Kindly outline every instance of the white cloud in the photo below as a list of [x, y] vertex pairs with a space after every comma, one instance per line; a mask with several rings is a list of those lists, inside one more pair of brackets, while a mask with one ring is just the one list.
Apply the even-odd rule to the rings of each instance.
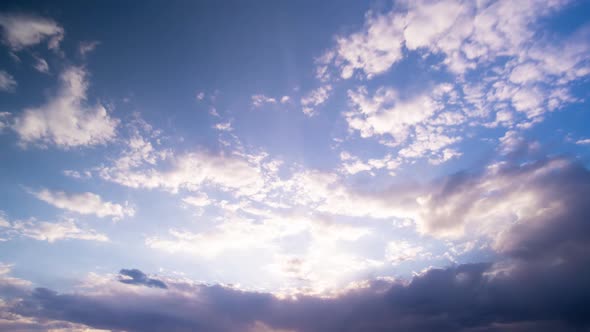
[[282, 96], [280, 100], [281, 103], [284, 104], [289, 103], [291, 99], [289, 96], [285, 95], [286, 96]]
[[436, 86], [431, 95], [427, 94], [416, 95], [408, 99], [401, 98], [397, 90], [383, 87], [378, 89], [373, 96], [369, 96], [366, 88], [362, 87], [356, 90], [349, 90], [348, 94], [353, 109], [344, 115], [351, 131], [358, 131], [362, 138], [377, 137], [381, 143], [391, 147], [400, 147], [398, 154], [398, 163], [404, 160], [426, 157], [434, 164], [440, 163], [461, 154], [448, 147], [462, 140], [461, 136], [451, 135], [454, 131], [452, 127], [462, 123], [465, 119], [462, 113], [445, 108], [444, 99], [453, 96], [454, 90], [446, 84]]
[[69, 219], [58, 222], [45, 222], [32, 219], [27, 221], [15, 221], [12, 225], [12, 229], [17, 235], [36, 239], [34, 240], [45, 241], [52, 243], [59, 240], [72, 239], [96, 241], [108, 241], [108, 237], [106, 235], [99, 233], [92, 229], [80, 229], [73, 220]]
[[[42, 241], [54, 242], [59, 240], [70, 239], [75, 239], [97, 241], [108, 241], [108, 237], [92, 229], [81, 229], [71, 218], [56, 222], [51, 222], [39, 221], [34, 218], [27, 220], [20, 220], [10, 221], [6, 219], [3, 211], [0, 211], [0, 234], [7, 236], [9, 240], [15, 236], [20, 236], [27, 237]], [[2, 274], [2, 270], [0, 267], [0, 274]]]
[[[336, 71], [342, 79], [350, 79], [356, 71], [363, 78], [370, 78], [386, 72], [396, 63], [404, 59], [403, 47], [426, 61], [441, 61], [430, 67], [436, 70], [447, 70], [453, 77], [454, 85], [444, 84], [427, 91], [413, 91], [410, 98], [400, 98], [398, 90], [383, 86], [370, 97], [365, 88], [349, 91], [349, 97], [355, 110], [345, 114], [349, 127], [364, 138], [389, 134], [393, 139], [381, 139], [382, 143], [393, 147], [410, 142], [403, 152], [407, 157], [433, 153], [428, 158], [435, 163], [461, 153], [448, 145], [460, 138], [448, 127], [464, 124], [472, 126], [529, 128], [542, 120], [545, 112], [557, 110], [579, 100], [572, 96], [565, 84], [590, 74], [590, 26], [582, 27], [566, 38], [539, 33], [541, 19], [563, 8], [567, 1], [487, 1], [473, 2], [458, 0], [397, 1], [391, 11], [379, 14], [370, 11], [366, 14], [364, 26], [358, 31], [336, 37], [336, 44], [316, 60], [316, 77], [325, 84], [336, 81], [331, 71]], [[414, 132], [416, 126], [426, 127], [428, 134]], [[437, 139], [422, 139], [433, 135], [438, 135]], [[449, 142], [435, 147], [440, 141]]]
[[308, 94], [301, 98], [301, 104], [303, 108], [303, 113], [310, 117], [316, 114], [316, 107], [325, 103], [329, 97], [332, 89], [331, 85], [324, 85], [308, 93]]
[[277, 102], [278, 101], [274, 98], [266, 96], [262, 94], [258, 94], [251, 97], [253, 107], [260, 107], [266, 104], [276, 104]]
[[33, 46], [40, 43], [45, 40], [49, 40], [48, 45], [50, 49], [59, 50], [59, 44], [63, 38], [64, 34], [64, 29], [51, 19], [26, 15], [10, 14], [0, 14], [0, 26], [2, 26], [4, 42], [14, 50], [17, 51], [29, 46]]
[[387, 244], [386, 248], [385, 259], [389, 262], [395, 265], [408, 261], [415, 262], [419, 259], [423, 259], [429, 257], [429, 253], [421, 246], [413, 244], [407, 241], [392, 241]]
[[101, 217], [111, 217], [119, 219], [134, 215], [135, 211], [132, 207], [126, 206], [128, 204], [122, 205], [102, 200], [100, 196], [96, 194], [88, 192], [69, 194], [64, 192], [58, 191], [53, 192], [45, 189], [30, 192], [36, 197], [41, 200], [58, 208], [82, 214], [92, 214]]
[[46, 104], [39, 107], [25, 109], [15, 120], [13, 128], [18, 134], [22, 143], [53, 144], [64, 149], [80, 146], [103, 144], [113, 139], [116, 134], [116, 128], [119, 121], [110, 117], [105, 107], [99, 103], [93, 106], [86, 106], [88, 84], [87, 79], [87, 73], [83, 68], [75, 67], [69, 67], [60, 75], [60, 86], [56, 95], [48, 100]]
[[80, 55], [84, 56], [89, 53], [93, 52], [100, 43], [99, 41], [83, 41], [79, 43], [78, 51]]
[[214, 127], [216, 130], [223, 131], [231, 131], [233, 130], [231, 122], [227, 121], [229, 122], [224, 122], [216, 124]]
[[578, 140], [577, 139], [576, 144], [581, 145], [589, 145], [590, 143], [590, 139], [580, 139], [582, 140]]
[[215, 155], [203, 152], [194, 152], [171, 157], [167, 166], [167, 170], [160, 170], [155, 168], [135, 167], [138, 165], [125, 165], [117, 162], [114, 166], [101, 168], [100, 174], [101, 178], [134, 188], [160, 188], [173, 192], [177, 192], [182, 189], [194, 192], [203, 186], [211, 185], [242, 195], [254, 195], [261, 192], [264, 186], [264, 180], [260, 166], [236, 156]]
[[16, 89], [17, 83], [13, 76], [3, 70], [0, 70], [0, 91], [8, 92], [12, 92]]
[[369, 79], [377, 74], [381, 74], [390, 68], [393, 63], [402, 59], [402, 55], [403, 32], [404, 21], [402, 17], [393, 12], [389, 15], [375, 15], [370, 12], [365, 16], [367, 17], [364, 28], [359, 32], [343, 37], [337, 37], [336, 55], [335, 59], [336, 63], [340, 63], [340, 76], [346, 79], [352, 77], [355, 70], [362, 70]]
[[342, 164], [340, 171], [346, 174], [351, 175], [366, 171], [371, 171], [381, 169], [386, 169], [390, 171], [390, 174], [394, 174], [395, 169], [397, 169], [400, 165], [400, 159], [394, 158], [389, 154], [382, 158], [371, 158], [366, 161], [362, 161], [356, 156], [351, 155], [348, 151], [344, 151], [340, 153], [340, 157]]
[[197, 193], [199, 194], [188, 196], [183, 198], [182, 201], [187, 204], [198, 207], [202, 207], [207, 206], [212, 204], [213, 202], [206, 193]]
[[34, 56], [35, 61], [34, 68], [38, 71], [42, 73], [49, 73], [49, 66], [46, 60], [40, 57], [36, 56]]

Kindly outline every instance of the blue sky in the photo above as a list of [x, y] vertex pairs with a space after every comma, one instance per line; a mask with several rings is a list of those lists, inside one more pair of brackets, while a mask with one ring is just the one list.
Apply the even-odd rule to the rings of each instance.
[[[489, 328], [552, 330], [588, 326], [573, 308], [588, 299], [543, 297], [567, 309], [563, 312], [541, 307], [533, 315], [497, 310], [510, 299], [500, 296], [491, 306], [497, 316], [480, 320], [484, 307], [472, 327], [455, 316], [439, 322], [427, 312], [408, 318], [400, 308], [412, 306], [426, 288], [436, 295], [444, 280], [482, 280], [486, 287], [512, 292], [522, 276], [545, 272], [582, 294], [588, 290], [576, 283], [587, 259], [588, 212], [584, 199], [589, 190], [590, 120], [588, 109], [590, 66], [590, 3], [583, 1], [422, 1], [296, 1], [107, 2], [97, 3], [51, 2], [7, 2], [0, 4], [0, 306], [12, 315], [0, 318], [0, 330], [98, 330], [343, 331], [340, 305], [362, 306], [363, 295], [377, 308], [384, 294], [400, 305], [391, 318], [358, 314], [350, 326], [409, 330]], [[99, 312], [91, 318], [51, 307], [61, 297], [116, 307], [117, 299], [128, 298], [133, 312], [162, 318], [159, 327], [124, 322]], [[285, 308], [302, 306], [300, 317], [262, 310], [236, 316], [231, 306], [247, 306], [259, 296]], [[330, 317], [324, 327], [296, 323], [312, 316], [317, 300]], [[141, 304], [148, 299], [154, 303], [183, 302], [172, 316]], [[205, 302], [219, 309], [211, 317], [231, 317], [224, 323], [210, 319], [192, 304]], [[541, 320], [545, 309], [556, 315], [549, 323]], [[433, 301], [443, 313], [448, 303]], [[201, 314], [189, 319], [183, 316], [196, 310]], [[38, 303], [24, 309], [19, 303]]]

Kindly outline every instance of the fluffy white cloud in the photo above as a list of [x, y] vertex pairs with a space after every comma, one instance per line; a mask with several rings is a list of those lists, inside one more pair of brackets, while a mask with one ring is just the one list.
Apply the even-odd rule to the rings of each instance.
[[409, 136], [412, 126], [422, 123], [433, 115], [441, 106], [428, 96], [424, 95], [417, 96], [407, 100], [400, 98], [398, 93], [395, 89], [389, 88], [381, 88], [377, 90], [373, 96], [369, 96], [366, 88], [359, 88], [357, 91], [349, 90], [348, 93], [350, 100], [355, 110], [345, 114], [345, 116], [350, 128], [358, 131], [362, 137], [370, 137], [376, 135], [382, 135], [386, 134], [392, 137], [396, 144], [403, 143]]
[[124, 218], [135, 214], [135, 209], [126, 205], [128, 204], [122, 205], [102, 200], [102, 199], [99, 195], [89, 192], [69, 194], [61, 191], [57, 191], [53, 192], [46, 189], [30, 192], [36, 197], [41, 200], [58, 208], [82, 214], [92, 214], [101, 217], [112, 217], [116, 219]]
[[445, 100], [455, 95], [451, 85], [443, 84], [436, 87], [431, 94], [416, 95], [408, 99], [401, 98], [398, 91], [392, 88], [379, 88], [371, 97], [364, 87], [348, 91], [349, 98], [353, 109], [344, 114], [350, 129], [354, 131], [358, 131], [361, 137], [366, 138], [376, 136], [382, 143], [391, 147], [400, 147], [398, 154], [398, 163], [404, 159], [414, 159], [426, 157], [434, 164], [439, 163], [460, 155], [460, 153], [448, 147], [460, 141], [462, 137], [450, 134], [454, 132], [453, 127], [464, 122], [465, 118], [460, 111], [453, 111], [445, 106]]
[[505, 1], [422, 0], [418, 1], [397, 1], [390, 11], [383, 13], [367, 12], [364, 25], [358, 32], [336, 37], [336, 44], [316, 60], [316, 75], [324, 85], [335, 81], [331, 71], [336, 71], [342, 79], [350, 79], [356, 71], [362, 79], [385, 73], [408, 54], [416, 55], [431, 68], [451, 75], [453, 84], [442, 84], [435, 88], [412, 92], [404, 99], [394, 87], [380, 87], [372, 96], [362, 87], [348, 92], [353, 110], [344, 114], [350, 129], [359, 132], [362, 138], [388, 136], [392, 138], [379, 138], [380, 142], [388, 146], [402, 148], [400, 157], [407, 159], [425, 157], [434, 165], [462, 154], [452, 146], [463, 137], [452, 126], [462, 125], [527, 129], [543, 120], [545, 113], [557, 110], [579, 100], [571, 95], [567, 83], [590, 75], [590, 27], [583, 27], [566, 37], [540, 33], [541, 19], [563, 8], [568, 1]]
[[316, 111], [315, 109], [316, 107], [325, 103], [329, 97], [330, 93], [332, 89], [331, 85], [324, 85], [308, 93], [308, 94], [301, 98], [301, 104], [303, 108], [303, 113], [307, 115], [307, 116], [311, 116], [315, 115]]
[[56, 95], [48, 100], [46, 104], [39, 107], [25, 109], [15, 120], [13, 128], [18, 134], [22, 143], [52, 144], [64, 149], [81, 146], [103, 144], [113, 139], [116, 134], [116, 128], [119, 121], [110, 117], [105, 107], [100, 104], [89, 106], [85, 105], [87, 98], [86, 94], [88, 86], [86, 70], [79, 67], [69, 67], [60, 75], [60, 87]]
[[9, 92], [10, 92], [14, 91], [17, 85], [17, 83], [13, 76], [6, 72], [7, 71], [0, 70], [0, 91]]
[[362, 70], [369, 79], [377, 74], [383, 73], [390, 68], [393, 63], [402, 59], [402, 51], [404, 18], [392, 11], [389, 15], [375, 15], [369, 11], [363, 30], [351, 35], [337, 38], [336, 53], [334, 57], [334, 61], [340, 68], [340, 76], [345, 79], [350, 78], [357, 69]]
[[0, 14], [0, 25], [2, 28], [4, 42], [14, 50], [17, 51], [24, 48], [38, 44], [45, 40], [49, 40], [48, 45], [50, 49], [57, 50], [64, 34], [64, 29], [54, 21], [50, 19], [28, 15], [12, 14]]

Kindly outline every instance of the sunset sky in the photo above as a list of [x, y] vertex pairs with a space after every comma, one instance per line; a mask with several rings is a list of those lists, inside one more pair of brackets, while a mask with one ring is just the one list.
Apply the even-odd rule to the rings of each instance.
[[0, 7], [0, 331], [213, 331], [258, 332], [405, 331], [589, 331], [590, 320], [590, 2], [561, 0], [279, 1], [106, 1], [2, 1]]

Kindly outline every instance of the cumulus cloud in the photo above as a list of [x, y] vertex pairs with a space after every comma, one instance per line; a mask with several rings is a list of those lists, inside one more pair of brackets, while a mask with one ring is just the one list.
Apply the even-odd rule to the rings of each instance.
[[23, 296], [19, 304], [5, 307], [9, 312], [28, 317], [66, 321], [106, 329], [133, 331], [159, 331], [163, 330], [190, 331], [251, 331], [262, 324], [272, 329], [305, 332], [328, 331], [378, 331], [389, 330], [420, 331], [555, 331], [577, 331], [588, 327], [588, 288], [582, 275], [589, 270], [583, 265], [571, 266], [569, 261], [558, 267], [549, 264], [533, 267], [523, 262], [517, 269], [498, 274], [498, 266], [489, 264], [471, 264], [442, 269], [431, 269], [416, 276], [408, 283], [379, 280], [372, 281], [331, 298], [300, 295], [295, 299], [287, 298], [281, 299], [267, 293], [251, 292], [217, 285], [208, 286], [172, 280], [167, 281], [168, 290], [138, 292], [104, 283], [97, 293], [62, 294], [45, 288], [38, 288]]
[[13, 76], [3, 70], [0, 70], [0, 91], [8, 92], [12, 92], [16, 89], [17, 83]]
[[0, 14], [0, 25], [2, 28], [3, 41], [16, 52], [24, 48], [38, 44], [48, 39], [48, 47], [53, 50], [58, 50], [61, 41], [64, 35], [64, 29], [52, 19], [20, 14]]
[[60, 86], [56, 95], [52, 97], [42, 106], [24, 109], [21, 114], [16, 117], [13, 126], [23, 144], [34, 143], [44, 145], [55, 145], [60, 148], [65, 149], [76, 147], [103, 144], [115, 138], [118, 120], [110, 117], [106, 108], [100, 104], [86, 106], [88, 84], [86, 71], [79, 67], [68, 67], [60, 76]]
[[[495, 163], [480, 173], [458, 173], [411, 190], [399, 187], [375, 194], [345, 193], [336, 177], [318, 173], [302, 174], [290, 184], [310, 190], [297, 197], [300, 202], [311, 202], [309, 208], [325, 205], [327, 197], [334, 196], [339, 202], [343, 195], [357, 195], [344, 202], [349, 211], [377, 207], [372, 213], [395, 210], [396, 205], [414, 213], [418, 226], [426, 236], [459, 236], [468, 232], [488, 238], [490, 247], [496, 254], [493, 262], [457, 265], [446, 268], [429, 268], [408, 280], [377, 279], [354, 284], [342, 291], [328, 295], [298, 294], [294, 297], [281, 297], [268, 293], [242, 290], [228, 286], [199, 284], [191, 281], [162, 277], [155, 279], [138, 270], [122, 270], [118, 278], [75, 293], [60, 293], [42, 288], [32, 290], [27, 286], [20, 286], [19, 301], [9, 303], [5, 311], [25, 317], [63, 321], [105, 329], [136, 331], [181, 330], [202, 331], [248, 331], [263, 325], [271, 329], [299, 331], [381, 331], [385, 330], [436, 331], [577, 331], [590, 327], [590, 290], [585, 276], [590, 272], [589, 224], [590, 212], [586, 200], [590, 192], [590, 171], [576, 162], [555, 158], [522, 164]], [[266, 227], [243, 220], [222, 224], [208, 234], [176, 232], [169, 245], [191, 244], [196, 252], [217, 244], [253, 246], [265, 244], [264, 240], [298, 232], [302, 223], [269, 215]], [[278, 267], [285, 273], [300, 278], [313, 278], [322, 265], [314, 265], [314, 253], [326, 251], [316, 248], [306, 257], [285, 257], [285, 264]], [[390, 241], [387, 247], [385, 258], [394, 264], [429, 255], [427, 249], [406, 241]], [[340, 228], [335, 224], [314, 222], [304, 227], [322, 239], [329, 236], [354, 242], [366, 234], [366, 230]], [[327, 261], [333, 273], [340, 273], [339, 265]], [[343, 263], [357, 264], [354, 258], [348, 256]], [[329, 257], [339, 258], [337, 251]]]
[[105, 201], [98, 195], [90, 192], [78, 193], [73, 193], [69, 194], [62, 191], [51, 191], [47, 189], [42, 189], [38, 191], [30, 191], [34, 196], [41, 200], [58, 208], [82, 214], [92, 214], [101, 217], [112, 217], [117, 219], [121, 219], [135, 214], [135, 209], [128, 206], [128, 204], [123, 205], [111, 202]]
[[349, 90], [348, 94], [352, 110], [344, 114], [350, 129], [359, 133], [362, 138], [377, 137], [381, 143], [391, 147], [404, 147], [399, 150], [400, 160], [427, 157], [434, 163], [447, 160], [461, 154], [448, 147], [462, 140], [459, 135], [449, 136], [456, 131], [454, 127], [464, 122], [464, 117], [449, 107], [445, 107], [445, 100], [453, 98], [455, 90], [449, 84], [442, 84], [435, 87], [432, 94], [424, 94], [403, 98], [396, 89], [381, 87], [371, 97], [365, 87], [361, 87], [356, 90]]
[[400, 156], [409, 162], [422, 157], [433, 164], [438, 164], [462, 155], [461, 151], [451, 145], [461, 140], [467, 128], [476, 126], [526, 129], [542, 121], [547, 113], [558, 110], [580, 100], [572, 95], [568, 85], [572, 82], [588, 76], [590, 69], [588, 64], [590, 45], [588, 37], [590, 28], [584, 25], [565, 37], [543, 33], [544, 20], [567, 6], [568, 1], [527, 1], [523, 2], [495, 1], [474, 2], [458, 0], [424, 1], [397, 1], [389, 11], [378, 13], [370, 10], [366, 15], [363, 27], [349, 34], [337, 36], [335, 45], [316, 59], [316, 75], [323, 85], [349, 78], [369, 79], [387, 72], [401, 61], [418, 57], [421, 64], [450, 77], [449, 83], [441, 83], [440, 77], [431, 76], [433, 85], [405, 96], [393, 87], [383, 86], [371, 94], [363, 86], [348, 92], [352, 110], [344, 114], [350, 130], [359, 132], [361, 138], [375, 138], [384, 145], [400, 147]]

